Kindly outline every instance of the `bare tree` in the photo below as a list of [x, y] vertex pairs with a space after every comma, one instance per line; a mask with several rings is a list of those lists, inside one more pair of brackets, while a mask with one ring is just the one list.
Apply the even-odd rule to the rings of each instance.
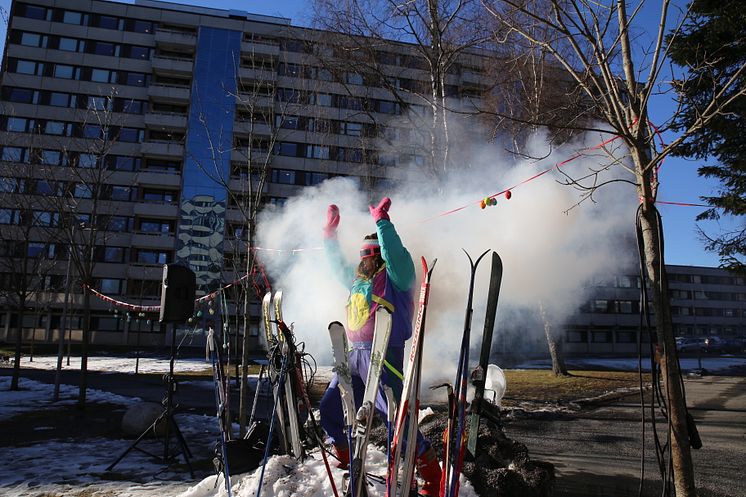
[[561, 342], [555, 334], [553, 330], [543, 302], [539, 302], [539, 312], [543, 324], [552, 363], [552, 371], [555, 376], [568, 376], [568, 371], [563, 358], [561, 346]]
[[[721, 91], [714, 92], [709, 103], [695, 121], [672, 142], [658, 147], [654, 141], [656, 132], [649, 123], [649, 105], [659, 88], [669, 60], [668, 49], [664, 42], [671, 6], [669, 0], [661, 2], [658, 29], [653, 46], [639, 56], [633, 49], [635, 21], [643, 21], [639, 17], [644, 1], [631, 10], [624, 0], [598, 2], [587, 0], [548, 0], [549, 9], [548, 16], [542, 8], [548, 2], [540, 1], [519, 2], [511, 0], [494, 1], [482, 0], [485, 7], [510, 34], [522, 38], [547, 51], [583, 92], [605, 125], [625, 146], [624, 153], [608, 150], [609, 160], [589, 175], [581, 178], [567, 177], [567, 182], [582, 191], [581, 200], [592, 200], [596, 189], [620, 179], [604, 180], [599, 174], [613, 166], [622, 167], [630, 176], [625, 181], [633, 185], [640, 200], [639, 219], [642, 253], [656, 313], [657, 341], [662, 348], [661, 369], [665, 389], [667, 412], [672, 429], [671, 458], [676, 495], [683, 497], [696, 495], [681, 375], [676, 357], [667, 279], [663, 257], [663, 237], [661, 219], [654, 207], [659, 185], [657, 172], [664, 158], [689, 135], [708, 123], [730, 101], [745, 91], [726, 93], [736, 82], [744, 67], [739, 68]], [[551, 32], [549, 39], [539, 39], [533, 35], [533, 26], [541, 26]], [[557, 45], [571, 45], [572, 52], [566, 55]], [[660, 129], [666, 129], [669, 123], [662, 123]], [[671, 36], [676, 37], [677, 26]]]
[[[450, 154], [451, 134], [449, 119], [459, 87], [455, 81], [461, 69], [458, 60], [465, 61], [464, 54], [486, 42], [489, 38], [477, 1], [425, 0], [399, 2], [392, 0], [355, 0], [348, 2], [336, 2], [332, 0], [315, 0], [314, 24], [318, 27], [331, 32], [320, 43], [329, 47], [326, 53], [320, 52], [318, 57], [335, 80], [346, 85], [352, 84], [350, 78], [361, 78], [370, 87], [384, 88], [393, 97], [409, 120], [411, 128], [425, 130], [429, 136], [428, 145], [425, 149], [428, 159], [425, 171], [434, 176], [449, 171], [451, 164]], [[482, 71], [476, 59], [468, 71]]]
[[[107, 239], [110, 220], [116, 213], [116, 202], [111, 202], [113, 182], [116, 172], [108, 159], [116, 151], [126, 117], [114, 111], [116, 92], [113, 88], [109, 94], [87, 97], [86, 108], [81, 112], [69, 138], [58, 141], [57, 148], [62, 154], [58, 167], [47, 169], [48, 175], [63, 185], [61, 194], [45, 197], [45, 205], [59, 215], [59, 227], [56, 238], [70, 247], [69, 254], [78, 282], [70, 287], [72, 293], [82, 292], [82, 306], [81, 373], [79, 383], [78, 408], [85, 408], [87, 388], [87, 364], [91, 331], [91, 294], [86, 288], [94, 286], [96, 262], [101, 256]], [[127, 129], [128, 133], [139, 133], [134, 129]]]
[[[0, 232], [0, 299], [15, 312], [15, 358], [10, 390], [18, 390], [24, 325], [28, 311], [48, 288], [47, 274], [53, 267], [60, 251], [58, 244], [50, 240], [47, 230], [59, 221], [59, 213], [44, 210], [40, 198], [60, 192], [59, 183], [31, 178], [31, 171], [39, 168], [40, 151], [36, 146], [36, 133], [32, 128], [27, 140], [19, 140], [18, 147], [6, 145], [0, 167], [0, 223], [5, 225]], [[33, 124], [33, 120], [22, 118], [16, 120], [26, 126]], [[14, 143], [8, 139], [4, 143]]]

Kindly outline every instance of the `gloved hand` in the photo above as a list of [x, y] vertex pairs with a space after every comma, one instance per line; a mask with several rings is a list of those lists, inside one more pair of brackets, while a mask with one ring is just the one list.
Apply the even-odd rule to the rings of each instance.
[[324, 237], [328, 239], [336, 237], [336, 231], [340, 220], [339, 209], [335, 204], [329, 204], [327, 211], [327, 219], [326, 224], [323, 229]]
[[377, 207], [369, 206], [369, 210], [373, 219], [377, 222], [380, 220], [390, 220], [388, 213], [388, 209], [390, 208], [391, 204], [391, 199], [388, 197], [384, 197], [379, 203]]

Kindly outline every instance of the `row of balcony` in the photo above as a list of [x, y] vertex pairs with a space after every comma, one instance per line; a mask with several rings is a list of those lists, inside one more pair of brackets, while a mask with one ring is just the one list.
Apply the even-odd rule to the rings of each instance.
[[[158, 28], [155, 32], [155, 40], [156, 44], [165, 48], [186, 49], [194, 49], [196, 46], [197, 37], [195, 33], [191, 33], [173, 30]], [[241, 48], [242, 53], [259, 55], [267, 57], [278, 57], [280, 52], [279, 45], [266, 43], [247, 41], [241, 41]]]

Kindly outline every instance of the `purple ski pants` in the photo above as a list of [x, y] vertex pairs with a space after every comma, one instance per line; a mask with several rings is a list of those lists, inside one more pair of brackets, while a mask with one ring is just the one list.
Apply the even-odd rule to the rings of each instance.
[[[342, 447], [348, 446], [347, 437], [341, 397], [338, 385], [338, 379], [335, 373], [321, 400], [320, 405], [321, 424], [333, 444]], [[361, 406], [365, 390], [365, 383], [370, 365], [370, 344], [354, 344], [348, 355], [348, 363], [352, 377], [352, 384], [356, 410]], [[382, 368], [381, 382], [391, 387], [397, 402], [400, 398], [403, 387], [401, 379], [390, 371], [388, 367], [384, 364]], [[404, 347], [391, 347], [387, 350], [386, 361], [398, 371], [403, 371]], [[387, 402], [382, 389], [379, 385], [375, 406], [387, 426]], [[417, 437], [417, 456], [421, 454], [430, 447], [430, 443], [418, 430]]]

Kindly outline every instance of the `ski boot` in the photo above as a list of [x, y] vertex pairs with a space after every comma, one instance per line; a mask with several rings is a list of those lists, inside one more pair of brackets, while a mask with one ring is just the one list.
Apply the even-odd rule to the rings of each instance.
[[419, 475], [423, 482], [418, 495], [424, 497], [438, 497], [440, 490], [440, 484], [442, 472], [440, 465], [433, 447], [429, 447], [420, 455], [416, 458], [416, 468]]

